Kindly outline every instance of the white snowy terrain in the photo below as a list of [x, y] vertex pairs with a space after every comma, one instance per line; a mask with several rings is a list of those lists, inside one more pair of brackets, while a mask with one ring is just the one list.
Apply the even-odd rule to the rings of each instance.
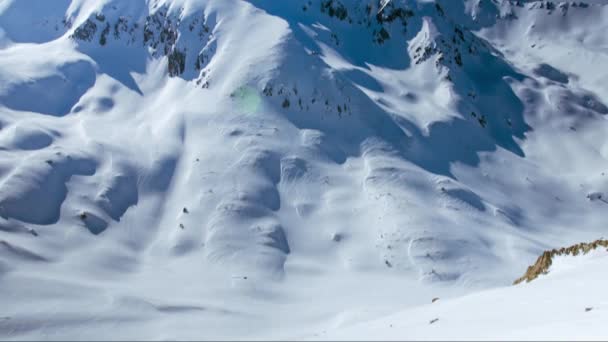
[[608, 319], [608, 300], [605, 294], [608, 282], [603, 272], [608, 266], [608, 252], [604, 249], [579, 257], [559, 257], [551, 268], [549, 274], [538, 280], [526, 285], [490, 290], [455, 299], [444, 301], [440, 299], [386, 317], [315, 335], [314, 340], [384, 340], [492, 340], [496, 339], [507, 340], [606, 340], [605, 326]]
[[0, 340], [12, 340], [393, 339], [607, 339], [606, 249], [557, 260], [548, 273], [529, 283], [512, 286], [543, 251], [608, 237], [608, 99], [608, 0], [565, 1], [471, 0], [0, 0]]

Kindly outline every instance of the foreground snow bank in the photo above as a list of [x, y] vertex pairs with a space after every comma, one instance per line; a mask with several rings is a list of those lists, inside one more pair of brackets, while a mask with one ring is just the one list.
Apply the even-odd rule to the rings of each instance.
[[608, 268], [608, 252], [605, 247], [599, 247], [590, 251], [574, 256], [569, 253], [555, 256], [547, 274], [530, 283], [486, 291], [463, 297], [444, 301], [440, 300], [373, 321], [359, 324], [336, 331], [327, 332], [314, 336], [314, 339], [327, 340], [447, 340], [604, 340], [608, 339], [605, 323], [608, 319], [608, 301], [605, 296], [608, 281], [601, 270]]

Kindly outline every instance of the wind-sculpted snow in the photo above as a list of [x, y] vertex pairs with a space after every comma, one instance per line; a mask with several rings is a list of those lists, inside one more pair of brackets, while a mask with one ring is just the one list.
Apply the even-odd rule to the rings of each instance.
[[53, 154], [42, 152], [25, 158], [3, 179], [0, 197], [1, 216], [5, 218], [14, 218], [24, 222], [45, 225], [56, 223], [59, 219], [61, 202], [65, 199], [67, 191], [66, 182], [74, 175], [92, 175], [95, 171], [95, 162], [85, 157], [66, 155], [59, 151]]
[[[605, 138], [608, 89], [605, 76], [608, 12], [606, 1], [566, 2], [537, 1], [307, 0], [72, 0], [60, 1], [8, 0], [0, 3], [0, 283], [3, 289], [0, 336], [9, 339], [261, 339], [302, 338], [404, 309], [431, 314], [423, 303], [511, 284], [544, 250], [600, 238], [605, 231], [608, 145]], [[427, 329], [442, 329], [443, 316], [409, 321], [413, 337], [445, 337]], [[506, 290], [499, 288], [462, 302], [474, 308]], [[457, 299], [444, 311], [456, 316]], [[544, 337], [556, 336], [547, 328]]]
[[41, 127], [37, 127], [37, 125], [23, 119], [23, 121], [9, 127], [3, 135], [3, 140], [0, 146], [0, 149], [7, 151], [10, 150], [40, 150], [52, 144], [58, 134], [57, 132], [46, 130]]
[[10, 85], [5, 93], [0, 96], [0, 100], [7, 107], [15, 110], [35, 112], [59, 116], [67, 114], [85, 92], [91, 88], [95, 81], [95, 72], [92, 66], [86, 62], [82, 61], [60, 67], [55, 75], [33, 80], [28, 80], [22, 83], [14, 84]]

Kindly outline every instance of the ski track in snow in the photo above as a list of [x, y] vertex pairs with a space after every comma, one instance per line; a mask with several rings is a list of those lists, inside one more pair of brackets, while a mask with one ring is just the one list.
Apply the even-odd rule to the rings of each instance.
[[585, 1], [586, 5], [528, 1], [318, 0], [7, 0], [0, 2], [0, 288], [0, 339], [394, 339], [607, 338], [602, 330], [605, 281], [596, 270], [606, 264], [601, 254], [561, 268], [532, 284], [510, 287], [543, 250], [606, 237], [608, 166], [606, 81], [608, 0]]

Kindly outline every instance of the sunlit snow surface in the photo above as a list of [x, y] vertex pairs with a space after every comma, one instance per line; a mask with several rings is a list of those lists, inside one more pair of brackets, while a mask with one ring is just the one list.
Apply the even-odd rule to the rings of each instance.
[[[172, 339], [429, 338], [608, 338], [599, 326], [606, 304], [600, 259], [587, 260], [528, 285], [510, 287], [543, 250], [606, 237], [608, 177], [607, 94], [608, 1], [585, 1], [588, 6], [532, 1], [434, 1], [207, 0], [0, 0], [0, 339]], [[397, 334], [391, 333], [384, 317], [404, 317]], [[564, 299], [579, 290], [582, 296]], [[533, 297], [544, 302], [528, 305]]]
[[604, 340], [606, 336], [604, 326], [608, 316], [606, 308], [608, 303], [605, 293], [608, 282], [602, 272], [608, 265], [608, 251], [601, 249], [580, 257], [565, 256], [557, 258], [548, 275], [542, 277], [529, 284], [524, 284], [508, 288], [499, 288], [445, 301], [441, 299], [394, 314], [367, 322], [360, 322], [336, 329], [317, 334], [310, 339], [318, 340], [385, 340], [494, 340], [544, 340], [549, 337], [553, 340]]

